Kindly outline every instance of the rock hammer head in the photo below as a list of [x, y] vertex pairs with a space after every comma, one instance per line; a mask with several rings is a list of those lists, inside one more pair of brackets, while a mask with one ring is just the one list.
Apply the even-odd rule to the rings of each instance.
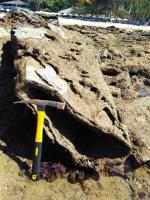
[[45, 109], [46, 106], [48, 106], [58, 109], [64, 110], [65, 106], [65, 103], [53, 101], [46, 100], [34, 99], [28, 99], [30, 100], [26, 100], [15, 102], [13, 103], [18, 104], [26, 104], [30, 103], [28, 104], [33, 104], [37, 105], [38, 108], [41, 109], [39, 108], [43, 109], [41, 108]]

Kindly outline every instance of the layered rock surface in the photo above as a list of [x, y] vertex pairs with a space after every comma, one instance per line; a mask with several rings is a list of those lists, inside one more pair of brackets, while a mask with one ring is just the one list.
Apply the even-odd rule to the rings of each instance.
[[[18, 99], [28, 99], [36, 98], [62, 101], [66, 103], [66, 108], [64, 112], [57, 111], [49, 108], [46, 109], [46, 117], [44, 129], [49, 138], [53, 144], [60, 147], [62, 152], [69, 155], [69, 160], [73, 160], [74, 164], [81, 166], [94, 168], [101, 160], [125, 158], [129, 155], [132, 146], [132, 153], [139, 162], [148, 162], [150, 155], [148, 137], [149, 108], [148, 97], [141, 97], [139, 89], [143, 87], [149, 87], [149, 49], [148, 36], [141, 32], [134, 33], [116, 29], [104, 29], [71, 27], [64, 28], [50, 24], [43, 19], [45, 25], [39, 24], [39, 29], [30, 22], [30, 26], [16, 28], [12, 29], [10, 38], [9, 31], [1, 30], [1, 44], [8, 43], [7, 48], [2, 47], [4, 55], [4, 61], [2, 61], [2, 66], [7, 65], [5, 73], [2, 67], [2, 77], [7, 79], [10, 85], [7, 89], [2, 88], [7, 93], [6, 96], [12, 96], [10, 109], [7, 108], [8, 113], [2, 120], [2, 124], [6, 127], [4, 121], [8, 118], [13, 118], [7, 123], [17, 131], [19, 120], [24, 121], [31, 113], [36, 114], [36, 107], [31, 105], [24, 106], [28, 108], [25, 115], [20, 108], [18, 109], [12, 105], [16, 95]], [[16, 72], [16, 85], [14, 82], [14, 65]], [[36, 20], [40, 19], [37, 15], [29, 17]], [[29, 126], [35, 127], [35, 121], [33, 123], [28, 121]], [[3, 113], [4, 105], [8, 101], [4, 100], [2, 111]], [[27, 15], [20, 15], [22, 20]], [[2, 92], [2, 99], [8, 99], [4, 97]], [[20, 117], [17, 122], [16, 118], [19, 115]], [[145, 42], [145, 47], [140, 46]], [[18, 26], [13, 20], [14, 26]], [[6, 57], [12, 58], [6, 61]], [[5, 19], [9, 19], [9, 14]], [[14, 96], [14, 88], [16, 93]], [[8, 54], [8, 47], [10, 50]], [[129, 137], [131, 138], [131, 144]]]
[[91, 38], [95, 47], [99, 53], [99, 63], [106, 82], [111, 92], [121, 120], [127, 126], [132, 143], [132, 154], [136, 159], [139, 163], [148, 162], [150, 159], [150, 155], [149, 132], [149, 119], [150, 115], [149, 110], [149, 97], [150, 86], [149, 82], [150, 74], [149, 68], [150, 64], [150, 39], [149, 35], [143, 32], [135, 31], [129, 31], [121, 30], [114, 28], [103, 29], [83, 27], [66, 27], [71, 30], [78, 31], [89, 38]]
[[47, 108], [46, 115], [45, 131], [51, 140], [64, 148], [71, 156], [75, 164], [87, 167], [94, 167], [97, 160], [104, 158], [118, 158], [127, 156], [130, 151], [130, 142], [127, 129], [119, 120], [116, 108], [110, 91], [106, 84], [102, 75], [96, 55], [97, 53], [92, 45], [92, 41], [85, 37], [77, 33], [74, 33], [62, 28], [51, 28], [47, 29], [41, 28], [37, 29], [23, 28], [15, 29], [12, 32], [13, 49], [15, 60], [15, 64], [17, 72], [17, 78], [16, 91], [18, 99], [23, 99], [36, 98], [60, 100], [66, 103], [66, 109], [64, 113]]
[[[149, 129], [149, 98], [150, 90], [149, 85], [150, 45], [149, 34], [141, 32], [133, 32], [116, 29], [112, 27], [108, 29], [102, 29], [83, 27], [70, 27], [64, 28], [48, 24], [49, 16], [40, 17], [32, 13], [13, 12], [7, 14], [4, 19], [0, 19], [0, 23], [4, 28], [0, 29], [1, 58], [0, 79], [0, 111], [1, 115], [0, 126], [0, 199], [10, 199], [10, 196], [19, 199], [32, 199], [36, 198], [49, 199], [99, 199], [99, 196], [103, 199], [149, 199], [149, 162], [150, 158]], [[57, 100], [66, 102], [66, 108], [64, 112], [48, 108], [46, 110], [45, 130], [42, 157], [43, 161], [60, 162], [66, 166], [69, 175], [80, 174], [90, 174], [88, 169], [80, 166], [96, 168], [95, 164], [100, 167], [98, 171], [101, 177], [99, 181], [87, 180], [82, 184], [82, 188], [77, 184], [70, 184], [65, 180], [60, 179], [53, 183], [48, 183], [42, 179], [37, 185], [32, 183], [24, 173], [26, 167], [25, 162], [32, 159], [33, 146], [36, 124], [36, 107], [31, 105], [14, 105], [13, 102], [22, 99], [28, 99], [34, 98]], [[132, 148], [130, 155], [130, 142], [123, 133], [130, 137]], [[72, 164], [73, 159], [73, 167], [69, 169], [68, 165]], [[19, 26], [26, 26], [26, 28], [17, 28]], [[13, 29], [10, 34], [12, 26], [18, 29]], [[33, 27], [40, 27], [40, 29], [33, 29]], [[123, 162], [128, 154], [128, 158]]]

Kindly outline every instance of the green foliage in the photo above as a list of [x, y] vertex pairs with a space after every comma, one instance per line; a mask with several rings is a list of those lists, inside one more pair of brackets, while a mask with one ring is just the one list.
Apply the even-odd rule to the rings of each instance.
[[[84, 8], [81, 9], [85, 11], [88, 13], [99, 15], [99, 14], [103, 14], [111, 16], [115, 16], [123, 18], [125, 17], [130, 19], [131, 20], [137, 20], [141, 21], [148, 20], [150, 17], [150, 0], [91, 0], [89, 5], [83, 5], [82, 4], [82, 8], [84, 6]], [[80, 5], [77, 6], [81, 7], [81, 5]]]
[[32, 4], [36, 10], [38, 10], [42, 8], [47, 8], [52, 11], [56, 11], [55, 12], [62, 10], [60, 9], [63, 9], [74, 6], [76, 2], [76, 0], [25, 0], [28, 2]]
[[51, 11], [57, 12], [57, 11], [71, 7], [74, 7], [77, 12], [85, 14], [86, 13], [98, 15], [102, 15], [103, 14], [109, 16], [117, 16], [122, 18], [127, 17], [125, 18], [129, 18], [129, 20], [136, 20], [143, 21], [147, 20], [147, 22], [150, 18], [150, 0], [25, 0], [25, 1], [30, 3], [34, 6], [36, 10], [38, 10], [42, 8], [47, 8]]
[[150, 1], [148, 0], [142, 0], [144, 1], [140, 0], [142, 1], [138, 0], [140, 1], [134, 1], [131, 14], [132, 18], [134, 18], [136, 20], [142, 20], [149, 19], [150, 17]]
[[35, 10], [39, 10], [41, 6], [44, 2], [44, 0], [29, 0], [26, 2], [30, 3], [31, 3], [31, 4]]
[[67, 8], [71, 6], [72, 6], [72, 1], [70, 0], [48, 0], [47, 3], [48, 6], [51, 11], [61, 11], [59, 10]]

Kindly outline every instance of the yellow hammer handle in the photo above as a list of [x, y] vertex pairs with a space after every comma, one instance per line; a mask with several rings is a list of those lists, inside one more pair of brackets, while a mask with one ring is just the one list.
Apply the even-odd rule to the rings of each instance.
[[37, 114], [37, 126], [35, 140], [35, 144], [33, 160], [32, 173], [31, 177], [33, 181], [34, 180], [39, 180], [40, 174], [41, 158], [42, 150], [43, 134], [43, 128], [44, 124], [45, 112], [44, 110], [40, 111], [38, 109]]
[[45, 115], [45, 111], [37, 111], [37, 126], [36, 133], [35, 142], [42, 142], [43, 140], [43, 131], [44, 121]]

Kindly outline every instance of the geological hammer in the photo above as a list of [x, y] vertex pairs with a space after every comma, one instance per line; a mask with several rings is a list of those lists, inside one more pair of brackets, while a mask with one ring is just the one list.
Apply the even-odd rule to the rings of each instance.
[[37, 105], [37, 126], [36, 130], [35, 143], [34, 152], [33, 161], [32, 170], [31, 179], [35, 181], [39, 180], [40, 176], [41, 158], [42, 150], [43, 134], [43, 130], [45, 115], [45, 107], [48, 106], [58, 109], [64, 110], [65, 106], [65, 104], [61, 102], [51, 101], [47, 100], [33, 99], [29, 99], [31, 100], [26, 100], [15, 102], [13, 103], [20, 104], [33, 104]]

